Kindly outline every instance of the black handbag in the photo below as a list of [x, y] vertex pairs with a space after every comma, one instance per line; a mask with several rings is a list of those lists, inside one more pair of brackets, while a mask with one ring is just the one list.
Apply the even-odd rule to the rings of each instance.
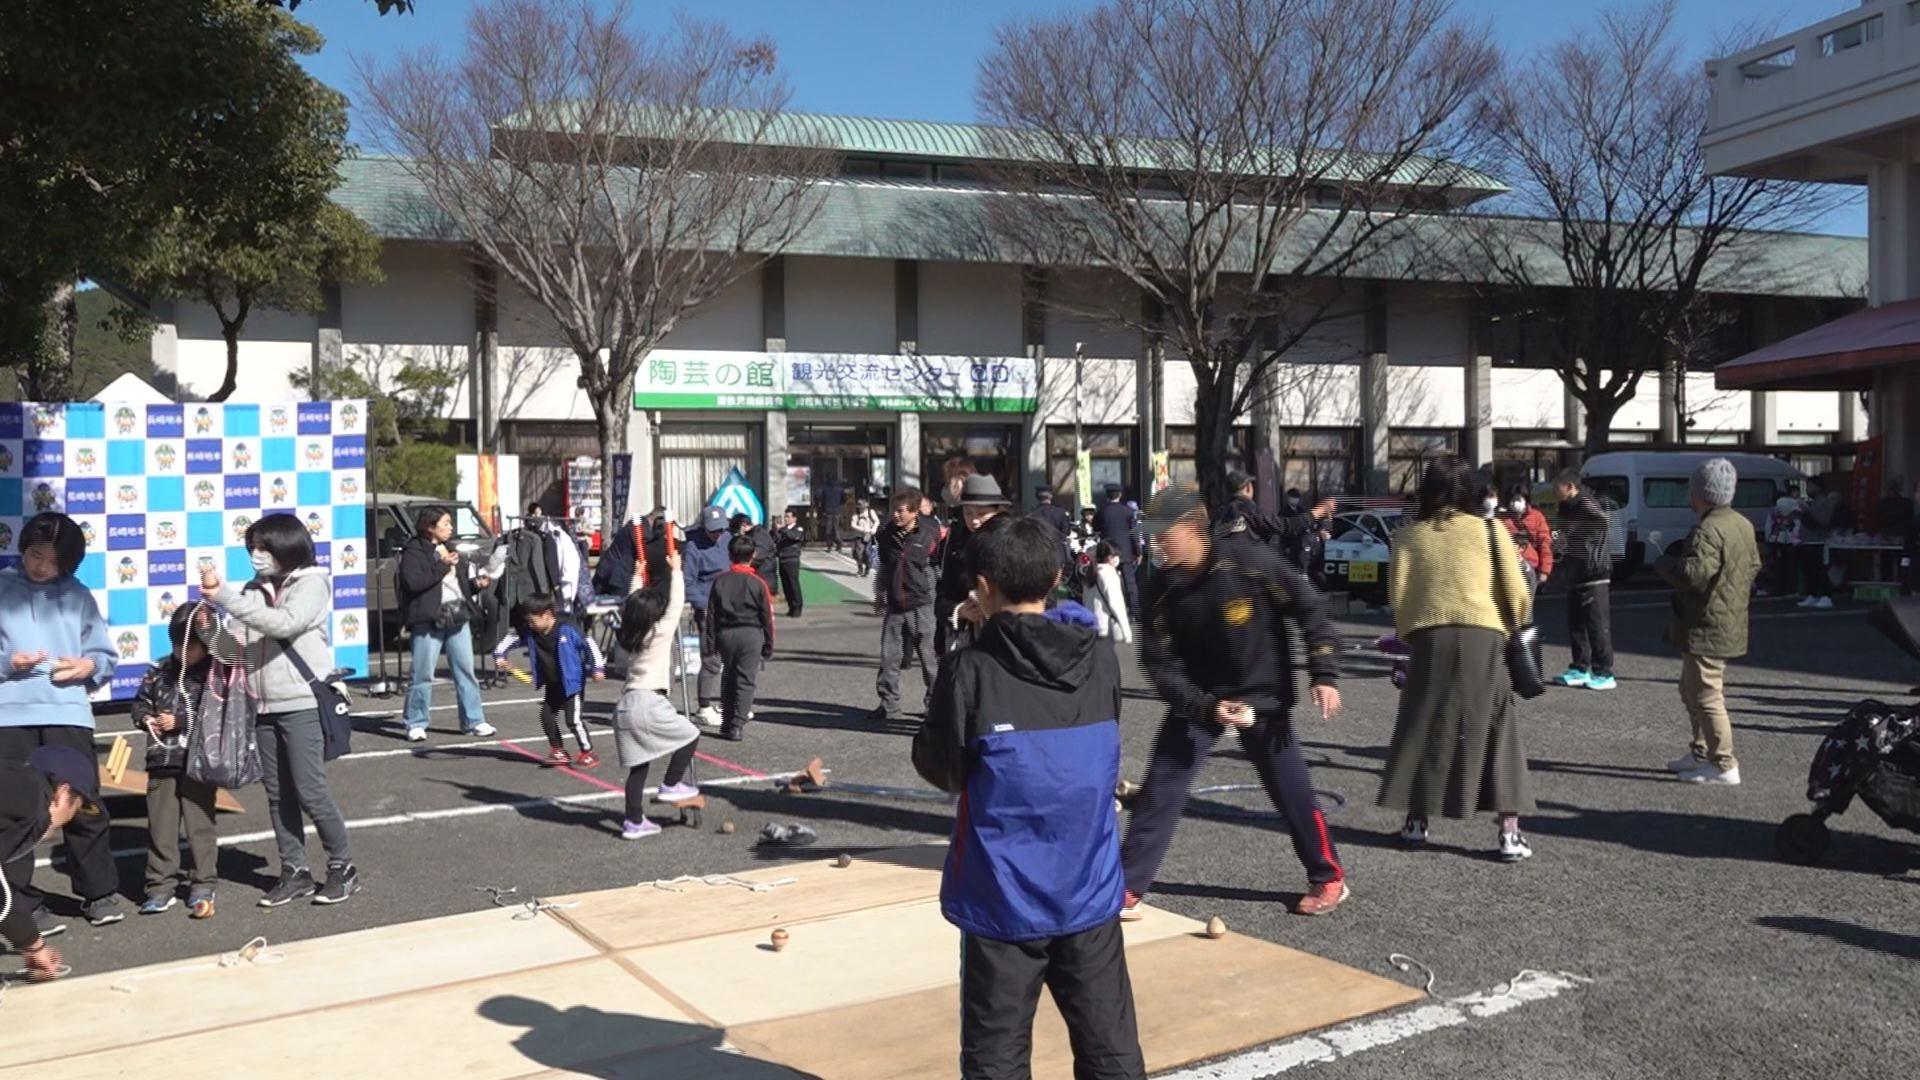
[[[1542, 695], [1545, 689], [1537, 654], [1538, 629], [1529, 622], [1509, 630], [1503, 652], [1513, 691], [1521, 698], [1529, 700]], [[1490, 566], [1496, 591], [1504, 613], [1506, 602], [1504, 579], [1499, 571], [1500, 554], [1493, 529], [1500, 527], [1495, 520], [1488, 520], [1487, 524], [1490, 556]]]
[[463, 600], [443, 604], [436, 614], [433, 624], [435, 630], [445, 632], [457, 630], [468, 624], [472, 617], [472, 607], [468, 601]]
[[288, 642], [282, 642], [282, 649], [302, 678], [306, 680], [315, 697], [323, 736], [323, 760], [330, 761], [349, 753], [352, 728], [349, 697], [342, 684], [316, 677], [306, 662]]

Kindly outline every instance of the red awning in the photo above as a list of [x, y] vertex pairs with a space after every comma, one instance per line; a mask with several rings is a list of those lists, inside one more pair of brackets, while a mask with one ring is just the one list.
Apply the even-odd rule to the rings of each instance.
[[1739, 390], [1808, 389], [1870, 389], [1875, 371], [1897, 365], [1920, 364], [1920, 300], [1909, 300], [1856, 312], [1719, 365], [1714, 371], [1717, 388]]

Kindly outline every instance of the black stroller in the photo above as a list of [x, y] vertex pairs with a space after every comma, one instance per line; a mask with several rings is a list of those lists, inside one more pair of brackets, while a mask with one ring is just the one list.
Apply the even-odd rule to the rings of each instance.
[[[1821, 860], [1831, 840], [1826, 818], [1845, 812], [1856, 796], [1890, 826], [1920, 834], [1920, 707], [1891, 705], [1870, 699], [1858, 702], [1824, 738], [1810, 767], [1808, 797], [1814, 806], [1811, 813], [1790, 815], [1776, 831], [1776, 851], [1787, 862], [1811, 866]], [[1916, 660], [1920, 660], [1920, 595], [1879, 605], [1868, 617], [1869, 624]]]

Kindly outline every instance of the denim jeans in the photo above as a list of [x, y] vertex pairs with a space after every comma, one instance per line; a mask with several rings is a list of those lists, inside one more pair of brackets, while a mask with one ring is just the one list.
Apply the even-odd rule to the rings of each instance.
[[461, 730], [467, 733], [485, 721], [474, 665], [473, 639], [470, 626], [464, 625], [453, 631], [440, 631], [428, 622], [411, 626], [412, 677], [405, 706], [405, 722], [409, 731], [423, 729], [428, 725], [432, 698], [432, 679], [443, 649], [447, 657], [458, 701]]

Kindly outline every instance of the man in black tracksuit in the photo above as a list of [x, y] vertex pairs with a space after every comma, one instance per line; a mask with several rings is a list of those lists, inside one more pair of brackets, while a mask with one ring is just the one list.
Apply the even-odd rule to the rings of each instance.
[[1560, 499], [1559, 517], [1566, 543], [1556, 567], [1568, 589], [1568, 613], [1571, 654], [1570, 668], [1555, 679], [1561, 685], [1602, 690], [1615, 689], [1610, 625], [1610, 587], [1613, 567], [1609, 544], [1610, 519], [1598, 496], [1581, 484], [1579, 474], [1569, 469], [1554, 480]]
[[789, 511], [784, 514], [782, 527], [774, 532], [781, 590], [785, 597], [788, 605], [787, 615], [791, 617], [802, 616], [804, 604], [800, 580], [801, 560], [807, 537], [795, 513]]
[[1137, 578], [1137, 563], [1142, 553], [1135, 534], [1135, 512], [1122, 501], [1123, 489], [1117, 485], [1109, 485], [1105, 490], [1106, 500], [1098, 507], [1095, 517], [1095, 526], [1100, 538], [1113, 545], [1121, 559], [1120, 571], [1123, 594], [1130, 613], [1140, 612]]
[[1312, 695], [1323, 716], [1338, 711], [1338, 640], [1319, 595], [1303, 575], [1270, 549], [1241, 532], [1217, 539], [1210, 537], [1205, 506], [1191, 489], [1168, 489], [1156, 501], [1148, 521], [1166, 562], [1148, 583], [1142, 619], [1145, 667], [1169, 709], [1156, 740], [1142, 789], [1134, 801], [1123, 852], [1131, 908], [1148, 891], [1162, 863], [1194, 779], [1222, 732], [1234, 728], [1270, 799], [1285, 818], [1312, 887], [1294, 906], [1296, 913], [1318, 915], [1337, 907], [1349, 893], [1289, 715], [1295, 696], [1289, 621], [1297, 623], [1306, 640]]
[[[1318, 572], [1318, 560], [1311, 555], [1320, 531], [1336, 505], [1335, 500], [1327, 499], [1310, 509], [1290, 501], [1283, 513], [1267, 514], [1254, 501], [1254, 478], [1234, 468], [1228, 472], [1228, 485], [1236, 496], [1221, 516], [1221, 529], [1226, 529], [1233, 520], [1241, 521], [1252, 536], [1270, 545], [1311, 580]], [[1297, 492], [1292, 492], [1289, 497], [1297, 497]]]

